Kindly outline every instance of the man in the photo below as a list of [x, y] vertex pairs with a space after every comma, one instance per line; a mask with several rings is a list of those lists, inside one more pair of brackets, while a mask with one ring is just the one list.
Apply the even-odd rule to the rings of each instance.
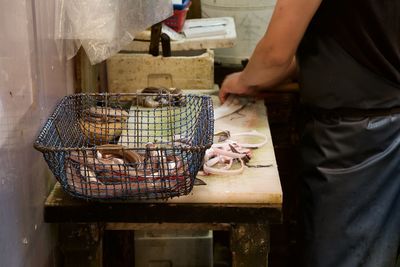
[[302, 135], [303, 182], [302, 195], [305, 246], [304, 261], [305, 266], [336, 267], [395, 267], [400, 248], [400, 0], [278, 0], [266, 34], [258, 43], [244, 71], [227, 76], [221, 87], [220, 98], [223, 103], [229, 94], [256, 95], [264, 88], [272, 88], [291, 77], [296, 70], [295, 54], [298, 62], [301, 100], [311, 115]]

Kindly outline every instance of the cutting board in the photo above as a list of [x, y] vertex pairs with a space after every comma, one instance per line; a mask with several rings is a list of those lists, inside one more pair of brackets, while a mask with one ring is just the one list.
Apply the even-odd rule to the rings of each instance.
[[[253, 149], [253, 157], [250, 162], [253, 165], [272, 165], [271, 167], [261, 168], [246, 168], [242, 174], [229, 176], [212, 175], [208, 176], [197, 176], [208, 185], [203, 185], [195, 186], [192, 192], [188, 195], [168, 200], [169, 203], [199, 203], [238, 204], [244, 204], [249, 205], [253, 204], [274, 205], [282, 205], [282, 190], [277, 166], [265, 107], [263, 101], [259, 100], [258, 101], [248, 100], [244, 108], [233, 114], [215, 121], [215, 131], [224, 130], [228, 130], [232, 133], [237, 133], [255, 130], [266, 135], [269, 140], [266, 145], [258, 149]], [[219, 102], [217, 97], [214, 93], [212, 96], [215, 108], [219, 106]], [[148, 201], [151, 202], [159, 202], [157, 201]]]

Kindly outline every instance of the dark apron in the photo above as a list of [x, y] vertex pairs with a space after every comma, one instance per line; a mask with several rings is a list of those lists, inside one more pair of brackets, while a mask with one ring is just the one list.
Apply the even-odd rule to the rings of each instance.
[[[312, 112], [302, 134], [303, 181], [302, 190], [302, 207], [304, 216], [305, 246], [305, 266], [316, 267], [395, 267], [400, 245], [400, 114], [392, 114], [368, 117], [359, 115], [321, 116]], [[365, 84], [362, 91], [357, 85], [354, 90], [349, 91], [349, 81], [342, 85], [339, 77], [335, 76], [338, 82], [328, 83], [332, 90], [314, 92], [318, 84], [307, 83], [303, 88], [303, 99], [308, 105], [329, 108], [340, 106], [359, 108], [386, 108], [400, 105], [400, 90], [375, 76], [355, 63], [350, 57], [346, 59], [342, 52], [325, 46], [326, 53], [320, 53], [319, 57], [329, 56], [342, 61], [343, 70], [339, 70], [345, 77], [352, 78], [351, 71], [356, 75], [356, 82]], [[306, 69], [301, 71], [312, 71], [304, 64]], [[358, 81], [359, 77], [366, 81]]]

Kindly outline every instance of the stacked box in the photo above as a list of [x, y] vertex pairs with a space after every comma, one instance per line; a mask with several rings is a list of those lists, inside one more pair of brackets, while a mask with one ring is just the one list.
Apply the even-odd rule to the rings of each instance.
[[177, 52], [170, 57], [154, 56], [148, 54], [130, 53], [121, 53], [114, 56], [107, 60], [107, 67], [109, 92], [135, 92], [149, 86], [161, 86], [169, 88], [175, 87], [181, 89], [209, 89], [213, 88], [214, 80], [214, 53], [210, 50], [204, 51], [187, 51], [179, 53]]

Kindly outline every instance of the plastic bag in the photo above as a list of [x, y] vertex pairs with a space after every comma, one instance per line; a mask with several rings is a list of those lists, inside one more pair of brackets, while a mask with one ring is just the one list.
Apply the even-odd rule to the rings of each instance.
[[164, 20], [173, 14], [172, 4], [172, 0], [68, 0], [56, 0], [56, 5], [55, 36], [58, 41], [59, 54], [71, 59], [77, 52], [81, 45], [88, 56], [91, 63], [95, 64], [100, 62], [115, 54], [132, 41], [135, 34], [144, 30], [154, 24]]

